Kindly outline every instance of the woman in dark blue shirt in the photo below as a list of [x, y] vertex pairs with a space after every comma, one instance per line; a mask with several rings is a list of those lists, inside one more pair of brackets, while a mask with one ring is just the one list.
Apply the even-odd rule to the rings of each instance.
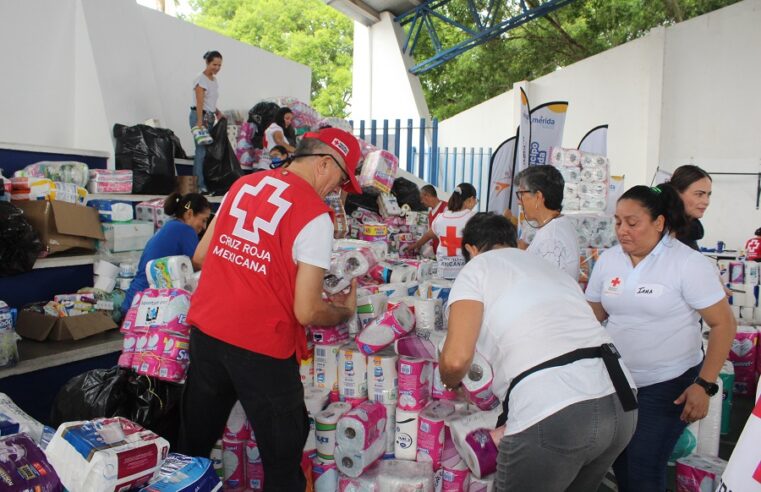
[[164, 204], [164, 213], [172, 218], [148, 241], [139, 261], [136, 277], [132, 282], [121, 307], [122, 311], [126, 313], [130, 306], [135, 294], [149, 287], [145, 270], [146, 265], [149, 261], [167, 256], [184, 255], [192, 258], [199, 241], [199, 234], [206, 228], [211, 211], [209, 202], [203, 195], [196, 193], [181, 195], [175, 192], [168, 196]]

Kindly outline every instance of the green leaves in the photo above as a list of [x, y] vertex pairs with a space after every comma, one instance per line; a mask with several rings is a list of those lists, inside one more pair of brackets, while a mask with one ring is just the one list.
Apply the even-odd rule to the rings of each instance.
[[353, 39], [353, 23], [347, 17], [318, 0], [192, 0], [191, 5], [197, 13], [190, 16], [190, 21], [196, 24], [308, 66], [312, 69], [312, 106], [323, 116], [346, 117], [346, 109], [351, 92], [352, 76], [351, 72]]

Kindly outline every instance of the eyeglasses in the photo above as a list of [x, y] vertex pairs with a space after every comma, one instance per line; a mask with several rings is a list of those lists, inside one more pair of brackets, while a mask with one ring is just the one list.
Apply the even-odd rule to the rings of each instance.
[[531, 191], [529, 190], [517, 190], [515, 193], [515, 194], [519, 201], [522, 201], [522, 195], [526, 193], [531, 193]]
[[342, 188], [351, 182], [350, 177], [348, 173], [344, 169], [333, 155], [328, 153], [310, 153], [308, 154], [300, 154], [292, 156], [291, 159], [292, 160], [303, 157], [315, 156], [320, 157], [330, 157], [339, 169], [344, 177], [344, 178], [339, 184]]

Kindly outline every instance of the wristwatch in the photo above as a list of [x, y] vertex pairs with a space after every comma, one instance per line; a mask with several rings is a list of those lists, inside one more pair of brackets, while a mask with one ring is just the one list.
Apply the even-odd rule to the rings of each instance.
[[718, 384], [706, 381], [700, 377], [695, 377], [694, 384], [701, 386], [705, 390], [709, 397], [713, 396], [718, 393], [719, 388]]

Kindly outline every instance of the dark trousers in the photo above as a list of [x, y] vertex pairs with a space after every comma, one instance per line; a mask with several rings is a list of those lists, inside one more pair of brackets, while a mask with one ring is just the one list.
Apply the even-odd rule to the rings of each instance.
[[226, 343], [205, 334], [193, 326], [190, 337], [190, 365], [181, 405], [181, 423], [178, 452], [192, 456], [208, 457], [215, 442], [221, 437], [229, 414], [236, 400], [240, 400], [253, 429], [263, 464], [265, 491], [304, 492], [306, 481], [301, 468], [302, 453], [309, 431], [308, 417], [304, 401], [304, 393], [295, 356], [284, 360], [255, 353]]
[[627, 447], [614, 463], [613, 467], [620, 492], [640, 492], [649, 491], [660, 492], [666, 490], [666, 473], [667, 463], [675, 445], [687, 424], [679, 419], [685, 405], [677, 405], [673, 403], [687, 387], [691, 385], [699, 373], [702, 364], [700, 364], [671, 380], [639, 388], [637, 395], [639, 407], [639, 414], [635, 433]]

